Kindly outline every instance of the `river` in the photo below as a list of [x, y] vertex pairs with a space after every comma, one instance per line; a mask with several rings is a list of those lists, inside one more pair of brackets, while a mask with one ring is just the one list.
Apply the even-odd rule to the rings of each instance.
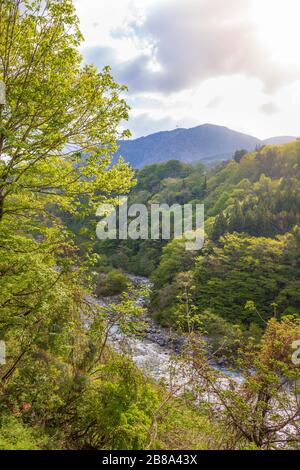
[[[109, 343], [115, 350], [119, 351], [123, 350], [125, 344], [128, 352], [136, 365], [147, 375], [157, 381], [162, 381], [167, 387], [170, 390], [176, 394], [180, 394], [186, 390], [191, 391], [189, 377], [194, 373], [190, 370], [187, 371], [184, 363], [176, 352], [176, 348], [169, 346], [170, 342], [170, 336], [168, 330], [163, 328], [152, 320], [150, 316], [146, 313], [144, 319], [147, 325], [144, 336], [134, 337], [125, 337], [120, 332], [117, 325], [112, 328], [108, 339]], [[232, 371], [215, 363], [211, 362], [211, 367], [219, 372], [217, 380], [223, 390], [238, 388], [243, 384], [244, 379], [239, 371]], [[213, 403], [215, 411], [222, 412], [223, 407], [213, 394], [203, 392], [199, 395], [196, 395], [194, 399]], [[146, 278], [132, 275], [128, 275], [134, 286], [137, 291], [145, 286], [150, 289], [152, 286], [150, 280]], [[291, 436], [295, 436], [296, 433], [289, 424], [276, 433], [279, 439], [287, 433]], [[102, 306], [107, 307], [113, 302], [117, 302], [117, 298], [100, 298], [95, 301]], [[136, 304], [146, 307], [146, 299], [143, 294], [137, 296]], [[277, 408], [276, 414], [281, 416], [285, 419], [289, 416], [285, 408], [281, 409]], [[285, 444], [278, 444], [276, 448], [284, 448]], [[291, 403], [296, 400], [290, 396]], [[292, 416], [295, 411], [292, 409]], [[276, 407], [277, 403], [272, 404]]]
[[[177, 386], [180, 384], [184, 385], [186, 378], [181, 374], [182, 364], [178, 359], [176, 352], [176, 347], [170, 347], [170, 336], [168, 330], [155, 323], [146, 313], [145, 318], [146, 326], [145, 333], [142, 337], [132, 338], [127, 338], [126, 343], [130, 354], [135, 364], [145, 372], [149, 376], [158, 381], [164, 381], [169, 387]], [[220, 372], [224, 383], [224, 387], [228, 386], [228, 381], [232, 380], [237, 383], [241, 383], [243, 379], [241, 375], [237, 371], [233, 371], [212, 362], [211, 366]], [[124, 338], [120, 333], [117, 326], [110, 331], [109, 342], [116, 350], [120, 349], [124, 342]], [[152, 289], [152, 285], [149, 279], [143, 277], [127, 274], [128, 277], [132, 282], [136, 288], [142, 290], [143, 286]], [[108, 298], [101, 298], [96, 301], [101, 305], [106, 307], [116, 299]], [[141, 306], [145, 307], [146, 299], [142, 294], [135, 302]]]

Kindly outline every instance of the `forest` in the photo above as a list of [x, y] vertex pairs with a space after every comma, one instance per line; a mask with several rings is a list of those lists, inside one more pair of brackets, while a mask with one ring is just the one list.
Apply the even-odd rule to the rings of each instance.
[[265, 146], [250, 154], [245, 153], [241, 159], [236, 158], [210, 170], [199, 164], [195, 166], [173, 161], [150, 166], [136, 172], [137, 183], [130, 194], [130, 201], [149, 204], [165, 201], [169, 204], [204, 203], [206, 215], [206, 241], [201, 253], [185, 251], [183, 240], [176, 239], [169, 242], [146, 240], [120, 242], [112, 240], [97, 243], [95, 249], [102, 257], [103, 269], [110, 265], [124, 270], [151, 277], [154, 283], [153, 312], [164, 322], [172, 321], [172, 310], [176, 311], [176, 301], [180, 288], [176, 279], [183, 273], [189, 274], [194, 288], [193, 299], [199, 310], [213, 313], [230, 323], [236, 322], [245, 328], [255, 327], [264, 329], [264, 323], [276, 314], [279, 318], [283, 315], [298, 315], [300, 306], [299, 289], [299, 219], [300, 197], [299, 183], [300, 141], [280, 146]]
[[[123, 97], [126, 88], [115, 81], [109, 66], [99, 72], [94, 65], [84, 64], [79, 49], [83, 40], [73, 3], [67, 0], [44, 2], [0, 0], [0, 80], [5, 84], [6, 100], [0, 106], [0, 340], [5, 346], [5, 357], [0, 360], [0, 450], [133, 450], [140, 449], [255, 450], [300, 448], [299, 362], [295, 345], [300, 339], [300, 141], [279, 145], [262, 146], [250, 153], [240, 150], [230, 160], [211, 167], [171, 160], [135, 170], [121, 158], [115, 163], [116, 142], [129, 136], [129, 131], [121, 131], [119, 124], [128, 118], [129, 107]], [[118, 197], [128, 195], [129, 203], [205, 204], [205, 245], [198, 253], [185, 250], [185, 239], [161, 240], [98, 240], [96, 236], [97, 208], [102, 203], [117, 204]], [[155, 377], [136, 365], [131, 352], [135, 340], [144, 341], [149, 319], [178, 339], [181, 346], [171, 353], [173, 387], [164, 379]], [[151, 289], [141, 293], [146, 300], [142, 305], [134, 276], [150, 279]], [[116, 327], [122, 336], [121, 346], [115, 347], [110, 334]], [[220, 365], [229, 372], [225, 388]], [[231, 379], [238, 374], [241, 380]]]

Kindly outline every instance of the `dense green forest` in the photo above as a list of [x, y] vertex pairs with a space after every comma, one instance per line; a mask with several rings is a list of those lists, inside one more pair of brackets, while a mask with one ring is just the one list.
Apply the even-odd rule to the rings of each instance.
[[221, 323], [238, 324], [245, 330], [263, 330], [265, 322], [275, 314], [279, 317], [287, 314], [298, 315], [300, 310], [299, 283], [300, 266], [299, 262], [300, 236], [299, 228], [300, 202], [299, 170], [300, 166], [300, 141], [282, 146], [266, 146], [250, 154], [238, 153], [233, 160], [225, 163], [212, 170], [207, 170], [200, 164], [193, 166], [174, 161], [152, 165], [137, 172], [137, 184], [131, 193], [130, 201], [149, 204], [166, 201], [170, 205], [177, 203], [204, 203], [206, 214], [206, 239], [204, 248], [200, 253], [186, 251], [182, 240], [173, 240], [168, 243], [153, 241], [100, 242], [96, 248], [102, 254], [104, 261], [122, 269], [149, 276], [153, 279], [155, 287], [152, 303], [153, 314], [165, 324], [173, 326], [177, 309], [180, 284], [178, 280], [182, 273], [188, 273], [193, 291], [193, 300], [200, 312], [207, 312], [207, 322], [220, 318]]
[[[194, 166], [172, 161], [147, 167], [136, 172], [121, 160], [112, 164], [118, 141], [129, 133], [119, 131], [119, 124], [128, 118], [128, 107], [123, 98], [124, 87], [116, 83], [108, 66], [101, 73], [92, 65], [84, 65], [79, 50], [83, 39], [71, 0], [33, 1], [0, 0], [0, 79], [6, 86], [6, 102], [0, 105], [0, 340], [5, 349], [0, 366], [0, 449], [248, 449], [299, 448], [298, 366], [291, 360], [294, 341], [300, 338], [299, 303], [300, 236], [299, 225], [299, 185], [300, 141], [280, 147], [268, 146], [250, 154], [238, 153], [234, 159], [210, 171], [200, 164]], [[160, 241], [96, 241], [97, 207], [104, 202], [116, 203], [117, 197], [129, 193], [130, 201], [178, 203], [197, 202], [206, 204], [206, 241], [203, 250], [194, 253], [184, 250], [184, 240]], [[174, 359], [187, 386], [170, 389], [164, 381], [156, 381], [134, 364], [126, 340], [143, 337], [145, 308], [138, 303], [136, 287], [120, 270], [150, 276], [154, 284], [149, 309], [153, 318], [170, 327], [184, 338], [184, 346]], [[223, 358], [243, 376], [242, 385], [232, 382], [225, 390], [219, 374], [211, 365], [211, 355]], [[124, 348], [115, 349], [108, 339], [114, 326], [125, 336]], [[94, 297], [121, 294], [117, 302], [104, 307]], [[218, 409], [204, 398], [213, 393], [221, 404]]]

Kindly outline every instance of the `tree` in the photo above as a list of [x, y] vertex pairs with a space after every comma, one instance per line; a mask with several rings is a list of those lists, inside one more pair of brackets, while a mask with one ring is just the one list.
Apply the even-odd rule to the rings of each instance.
[[[281, 236], [276, 239], [256, 237], [249, 237], [244, 234], [233, 233], [222, 236], [218, 245], [208, 242], [204, 251], [196, 260], [195, 271], [195, 279], [196, 289], [195, 294], [196, 302], [200, 310], [210, 310], [233, 322], [239, 321], [247, 325], [253, 322], [261, 326], [273, 315], [272, 303], [278, 303], [283, 312], [286, 313], [287, 304], [293, 305], [294, 311], [299, 311], [299, 298], [296, 292], [292, 293], [297, 286], [298, 272], [297, 238], [290, 234]], [[253, 301], [256, 305], [260, 315], [245, 308], [247, 301]], [[287, 300], [290, 291], [289, 303]]]
[[236, 202], [232, 208], [230, 215], [228, 226], [228, 230], [232, 232], [234, 231], [241, 232], [243, 231], [245, 223], [245, 220], [242, 208], [239, 202]]
[[62, 208], [72, 214], [80, 208], [83, 214], [94, 214], [97, 204], [129, 190], [134, 172], [122, 162], [110, 167], [111, 157], [117, 147], [116, 139], [121, 136], [117, 129], [120, 121], [127, 118], [127, 104], [118, 96], [125, 88], [115, 83], [107, 67], [100, 74], [93, 65], [83, 65], [78, 49], [82, 39], [71, 0], [32, 1], [28, 0], [0, 0], [0, 78], [6, 86], [6, 105], [0, 108], [0, 315], [0, 334], [7, 344], [7, 363], [1, 370], [2, 385], [7, 386], [22, 363], [38, 349], [51, 351], [54, 337], [61, 338], [54, 343], [59, 350], [66, 330], [72, 336], [74, 327], [81, 331], [86, 292], [84, 284], [88, 279], [87, 268], [93, 261], [89, 255], [84, 259], [79, 257], [78, 249], [58, 216]]
[[236, 365], [242, 373], [242, 380], [228, 377], [226, 379], [212, 369], [207, 361], [206, 354], [202, 341], [192, 336], [185, 350], [185, 358], [190, 367], [193, 382], [193, 386], [198, 388], [198, 401], [210, 396], [209, 405], [211, 413], [224, 431], [224, 437], [223, 446], [227, 449], [298, 449], [300, 444], [299, 369], [292, 361], [292, 345], [295, 339], [300, 337], [300, 320], [293, 317], [284, 317], [281, 322], [273, 318], [268, 323], [265, 332], [260, 344], [255, 344], [251, 339], [239, 341], [239, 354]]
[[185, 246], [186, 240], [184, 239], [177, 239], [175, 238], [169, 242], [163, 250], [163, 253], [161, 257], [160, 264], [153, 274], [153, 280], [155, 284], [160, 287], [174, 280], [176, 275], [183, 271], [187, 270], [193, 266], [195, 256], [194, 252], [187, 251]]
[[117, 270], [111, 270], [105, 277], [105, 274], [101, 275], [96, 289], [96, 295], [100, 297], [101, 296], [111, 296], [120, 294], [124, 292], [127, 288], [129, 284], [129, 279], [121, 271]]
[[248, 153], [247, 150], [243, 149], [239, 150], [238, 149], [235, 153], [233, 159], [234, 157], [235, 162], [240, 163], [241, 159]]
[[121, 137], [116, 129], [120, 121], [127, 118], [128, 105], [118, 96], [125, 88], [115, 83], [107, 66], [100, 74], [93, 65], [82, 66], [82, 59], [78, 51], [82, 38], [71, 0], [32, 1], [28, 0], [0, 0], [0, 78], [6, 86], [6, 106], [0, 108], [0, 220], [18, 215], [29, 216], [47, 212], [46, 204], [56, 204], [73, 211], [82, 203], [92, 211], [105, 194], [110, 195], [128, 191], [133, 172], [123, 162], [109, 169], [110, 157], [117, 148], [116, 139]]
[[213, 241], [218, 241], [221, 236], [224, 235], [228, 228], [228, 224], [225, 216], [223, 211], [215, 218], [214, 223], [212, 229], [212, 234], [211, 236]]

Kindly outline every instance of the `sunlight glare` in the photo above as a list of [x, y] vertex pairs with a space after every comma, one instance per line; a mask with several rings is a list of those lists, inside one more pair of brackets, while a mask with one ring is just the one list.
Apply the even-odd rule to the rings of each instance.
[[300, 9], [300, 0], [253, 0], [253, 10], [254, 20], [257, 25], [259, 38], [269, 49], [274, 57], [282, 63], [294, 63], [298, 64], [299, 60], [300, 28], [299, 29]]

